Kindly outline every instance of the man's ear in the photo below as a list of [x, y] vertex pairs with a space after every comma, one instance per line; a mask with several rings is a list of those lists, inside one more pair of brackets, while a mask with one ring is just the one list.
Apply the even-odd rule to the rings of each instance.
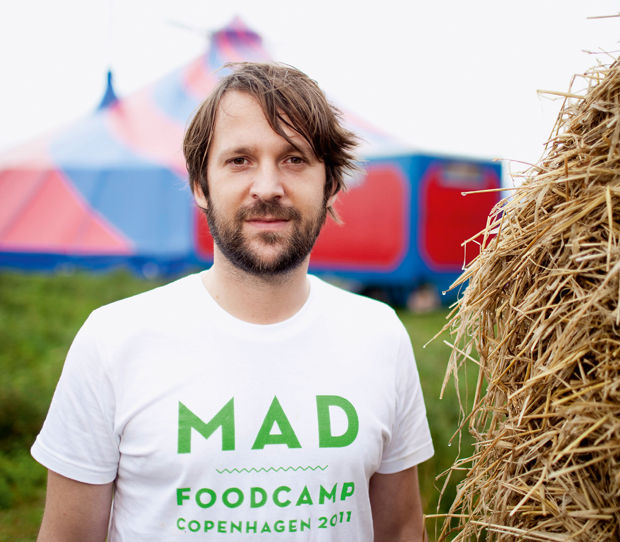
[[205, 196], [202, 188], [199, 182], [195, 182], [193, 189], [193, 195], [197, 205], [202, 209], [206, 209], [208, 206], [207, 198]]
[[337, 184], [334, 179], [333, 175], [333, 171], [326, 164], [325, 168], [326, 174], [326, 184], [324, 188], [326, 194], [328, 191], [332, 193], [326, 201], [326, 208], [330, 209], [336, 201], [338, 192], [338, 188]]
[[327, 203], [326, 207], [329, 208], [333, 206], [337, 199], [338, 195], [338, 193], [334, 193], [327, 201]]

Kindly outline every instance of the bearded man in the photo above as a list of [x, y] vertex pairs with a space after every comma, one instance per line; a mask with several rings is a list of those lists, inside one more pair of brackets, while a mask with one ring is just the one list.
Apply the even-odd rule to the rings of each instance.
[[67, 358], [46, 422], [32, 449], [33, 456], [49, 469], [47, 499], [39, 541], [154, 542], [202, 538], [218, 540], [422, 541], [424, 532], [416, 466], [434, 454], [410, 340], [394, 312], [385, 305], [335, 288], [307, 273], [311, 249], [342, 188], [346, 172], [354, 170], [355, 136], [341, 125], [340, 115], [313, 80], [290, 66], [241, 62], [221, 81], [196, 113], [187, 131], [184, 146], [192, 191], [198, 205], [204, 210], [215, 242], [213, 267], [147, 293], [94, 310], [76, 337]]

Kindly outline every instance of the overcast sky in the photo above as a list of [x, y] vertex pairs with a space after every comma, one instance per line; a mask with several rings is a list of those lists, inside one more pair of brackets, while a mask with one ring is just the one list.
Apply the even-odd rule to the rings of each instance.
[[[262, 36], [273, 58], [296, 66], [318, 81], [331, 97], [355, 113], [421, 150], [477, 157], [537, 161], [553, 125], [561, 102], [538, 97], [537, 89], [566, 91], [573, 73], [582, 73], [600, 60], [610, 59], [599, 51], [619, 51], [620, 18], [588, 20], [593, 17], [620, 13], [620, 0], [521, 0], [517, 2], [445, 0], [364, 2], [349, 0], [315, 0], [306, 3], [286, 0], [87, 0], [24, 0], [20, 2], [3, 2], [0, 8], [0, 149], [5, 149], [87, 114], [98, 105], [105, 87], [105, 73], [111, 63], [118, 96], [126, 95], [201, 54], [208, 43], [204, 32], [220, 29], [236, 15]], [[174, 22], [197, 28], [197, 33], [178, 26]]]

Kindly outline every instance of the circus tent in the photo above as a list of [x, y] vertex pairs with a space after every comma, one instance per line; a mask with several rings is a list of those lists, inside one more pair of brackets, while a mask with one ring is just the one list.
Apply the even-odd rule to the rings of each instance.
[[[227, 62], [271, 60], [259, 35], [237, 18], [221, 30], [213, 33], [206, 53], [158, 81], [129, 96], [116, 98], [109, 75], [107, 91], [98, 110], [73, 124], [0, 155], [0, 267], [56, 270], [71, 267], [106, 269], [122, 265], [144, 275], [174, 275], [191, 266], [207, 266], [212, 260], [212, 241], [203, 215], [196, 209], [191, 196], [181, 147], [184, 130], [190, 117], [224, 71], [215, 72]], [[362, 282], [412, 286], [417, 282], [435, 282], [443, 288], [459, 274], [463, 261], [461, 242], [484, 227], [488, 212], [498, 197], [493, 191], [466, 206], [460, 203], [461, 191], [499, 188], [501, 173], [499, 165], [420, 154], [344, 110], [346, 124], [364, 139], [365, 173], [338, 202], [338, 210], [345, 223], [343, 228], [328, 220], [312, 254], [311, 265], [316, 271], [342, 275]]]
[[[237, 18], [224, 28], [213, 34], [206, 54], [142, 90], [120, 100], [115, 96], [109, 75], [107, 92], [98, 110], [80, 121], [37, 140], [0, 155], [0, 266], [52, 269], [73, 264], [97, 269], [124, 264], [140, 272], [171, 273], [198, 261], [196, 251], [197, 227], [201, 224], [195, 214], [186, 181], [186, 171], [181, 148], [184, 129], [192, 113], [215, 83], [217, 69], [227, 62], [244, 60], [257, 61], [270, 59], [259, 36]], [[352, 116], [350, 123], [376, 154], [392, 143], [389, 137], [369, 129]]]

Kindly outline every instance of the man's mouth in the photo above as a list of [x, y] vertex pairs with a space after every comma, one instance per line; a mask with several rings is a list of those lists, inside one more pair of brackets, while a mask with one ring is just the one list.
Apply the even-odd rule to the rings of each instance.
[[246, 221], [255, 222], [264, 222], [268, 223], [273, 222], [286, 222], [290, 219], [286, 218], [270, 217], [250, 217], [246, 219]]
[[255, 228], [264, 231], [278, 231], [283, 228], [288, 224], [289, 220], [272, 217], [253, 217], [245, 220], [246, 223]]

